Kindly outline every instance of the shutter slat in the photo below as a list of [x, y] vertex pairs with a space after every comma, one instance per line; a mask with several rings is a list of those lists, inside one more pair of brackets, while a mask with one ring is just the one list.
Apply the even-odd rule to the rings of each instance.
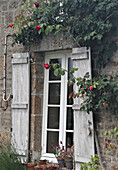
[[27, 64], [28, 63], [28, 59], [26, 58], [20, 58], [16, 59], [18, 58], [13, 58], [12, 60], [12, 64]]
[[28, 107], [28, 103], [24, 104], [25, 103], [21, 104], [12, 104], [11, 107], [13, 109], [27, 109]]

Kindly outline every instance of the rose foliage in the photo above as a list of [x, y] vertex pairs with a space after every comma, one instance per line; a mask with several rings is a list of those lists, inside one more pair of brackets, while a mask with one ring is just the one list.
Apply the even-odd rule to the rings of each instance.
[[[26, 45], [34, 43], [39, 43], [45, 33], [47, 36], [51, 32], [55, 34], [62, 32], [69, 37], [73, 39], [78, 46], [85, 46], [90, 47], [97, 52], [96, 57], [102, 66], [107, 63], [112, 54], [116, 49], [116, 45], [113, 41], [109, 41], [105, 39], [106, 35], [110, 34], [110, 31], [115, 29], [118, 22], [118, 0], [103, 0], [105, 1], [97, 0], [51, 0], [33, 1], [29, 2], [29, 0], [21, 0], [21, 8], [15, 20], [15, 22], [12, 28], [15, 31], [13, 45], [16, 43], [23, 43], [23, 45]], [[40, 25], [40, 29], [36, 30]]]
[[[74, 77], [74, 76], [68, 81], [68, 85], [76, 84], [78, 87], [78, 91], [73, 91], [69, 94], [69, 98], [81, 98], [81, 110], [87, 110], [88, 114], [91, 111], [95, 112], [96, 111], [102, 107], [106, 108], [106, 109], [111, 111], [113, 113], [117, 113], [118, 105], [118, 75], [114, 77], [112, 76], [109, 77], [105, 75], [106, 76], [100, 75], [100, 76], [96, 78], [90, 79], [89, 73], [86, 73], [84, 77]], [[49, 63], [49, 68], [53, 68], [55, 76], [58, 76], [59, 74], [63, 75], [68, 71], [66, 70], [61, 68], [59, 64], [57, 63], [53, 64], [52, 62], [50, 65]], [[78, 68], [72, 68], [69, 72], [73, 75], [74, 72], [78, 70]]]

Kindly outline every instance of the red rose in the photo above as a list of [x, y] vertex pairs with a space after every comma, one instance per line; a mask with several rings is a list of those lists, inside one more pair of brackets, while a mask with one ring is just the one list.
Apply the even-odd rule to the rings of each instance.
[[89, 89], [92, 90], [93, 90], [93, 86], [90, 86]]
[[37, 2], [35, 2], [36, 9], [37, 8], [39, 7], [39, 3]]
[[70, 86], [74, 86], [74, 83], [71, 83]]
[[8, 26], [12, 28], [13, 26], [13, 24], [11, 24]]
[[106, 143], [108, 141], [106, 137], [105, 140]]
[[36, 28], [37, 31], [40, 31], [40, 26], [37, 25]]
[[45, 66], [44, 67], [47, 69], [49, 68], [49, 64], [47, 63], [43, 65]]
[[109, 146], [106, 142], [105, 147], [106, 148]]

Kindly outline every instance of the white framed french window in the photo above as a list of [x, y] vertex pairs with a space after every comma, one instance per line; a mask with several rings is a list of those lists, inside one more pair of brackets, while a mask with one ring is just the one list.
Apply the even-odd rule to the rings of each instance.
[[[59, 77], [54, 76], [53, 71], [54, 70], [49, 69], [45, 69], [44, 76], [44, 90], [43, 111], [43, 115], [42, 136], [42, 158], [40, 159], [46, 159], [50, 161], [56, 162], [57, 161], [54, 155], [51, 151], [51, 145], [52, 141], [56, 146], [58, 142], [62, 141], [64, 147], [71, 146], [73, 145], [73, 113], [72, 108], [73, 100], [68, 98], [70, 92], [72, 92], [73, 88], [72, 86], [68, 86], [67, 83], [71, 75], [67, 72], [64, 76], [57, 76]], [[69, 70], [72, 68], [71, 51], [72, 50], [62, 50], [64, 51], [46, 52], [45, 55], [45, 63], [59, 63], [63, 69]]]

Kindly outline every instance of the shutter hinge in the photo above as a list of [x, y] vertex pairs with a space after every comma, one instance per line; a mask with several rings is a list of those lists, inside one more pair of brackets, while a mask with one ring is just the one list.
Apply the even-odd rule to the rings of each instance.
[[28, 60], [32, 63], [34, 63], [34, 60], [35, 59], [31, 58]]

